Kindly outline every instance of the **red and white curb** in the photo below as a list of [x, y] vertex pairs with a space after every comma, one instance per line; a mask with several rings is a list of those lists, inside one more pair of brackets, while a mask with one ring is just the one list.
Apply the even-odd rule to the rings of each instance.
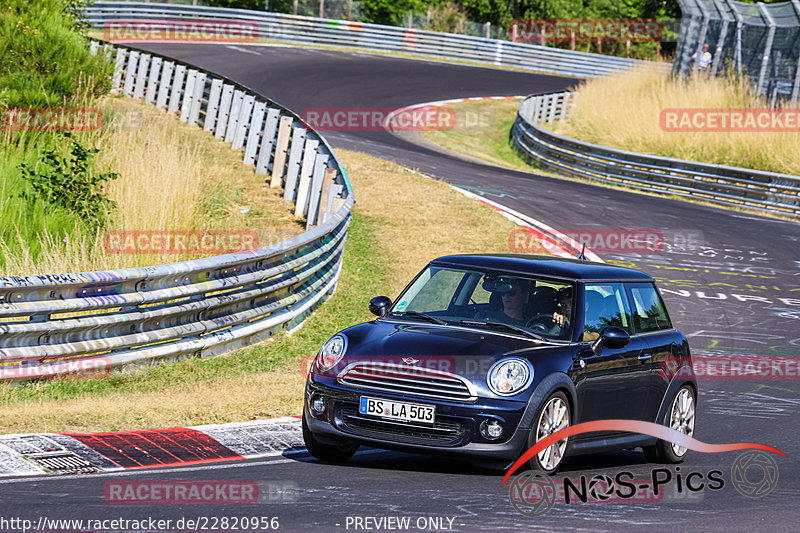
[[56, 434], [52, 433], [0, 435], [0, 477], [104, 472], [219, 462], [280, 456], [287, 452], [299, 452], [304, 450], [300, 420], [294, 416], [274, 419], [203, 426], [83, 434], [79, 433]]

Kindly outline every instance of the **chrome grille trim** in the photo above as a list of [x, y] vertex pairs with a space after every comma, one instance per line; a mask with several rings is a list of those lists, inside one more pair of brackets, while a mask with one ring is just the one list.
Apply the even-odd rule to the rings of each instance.
[[364, 361], [349, 364], [337, 377], [338, 383], [368, 390], [403, 394], [427, 398], [469, 402], [477, 400], [477, 390], [469, 380], [460, 376], [439, 370], [429, 369], [410, 365]]
[[349, 433], [365, 437], [391, 441], [434, 446], [452, 446], [457, 445], [466, 439], [467, 428], [463, 422], [453, 420], [438, 418], [433, 426], [407, 422], [396, 421], [361, 415], [354, 406], [345, 405], [337, 408], [336, 424], [339, 429]]

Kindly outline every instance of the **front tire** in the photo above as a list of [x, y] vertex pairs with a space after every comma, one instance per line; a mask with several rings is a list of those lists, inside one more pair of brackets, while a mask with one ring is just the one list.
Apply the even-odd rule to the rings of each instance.
[[[696, 401], [693, 389], [688, 385], [683, 385], [676, 393], [662, 423], [667, 426], [689, 436], [693, 436], [695, 427]], [[679, 445], [659, 439], [654, 446], [642, 447], [646, 458], [649, 462], [674, 464], [683, 462], [688, 449]]]
[[[529, 448], [537, 442], [553, 433], [569, 426], [571, 418], [570, 408], [565, 394], [559, 391], [554, 393], [544, 402], [535, 419], [535, 425], [531, 430], [528, 441]], [[549, 446], [533, 457], [530, 461], [531, 467], [539, 470], [546, 474], [551, 475], [557, 471], [563, 461], [566, 450], [568, 439], [564, 439]]]
[[314, 436], [307, 424], [305, 411], [302, 416], [302, 431], [304, 442], [309, 453], [314, 457], [322, 461], [331, 462], [345, 462], [351, 458], [359, 448], [359, 443], [352, 441], [345, 441], [338, 445], [325, 444], [318, 441]]

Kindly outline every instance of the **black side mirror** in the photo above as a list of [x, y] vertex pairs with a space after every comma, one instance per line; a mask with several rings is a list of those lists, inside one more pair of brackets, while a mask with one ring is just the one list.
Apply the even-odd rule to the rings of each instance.
[[369, 311], [373, 314], [380, 317], [386, 316], [388, 310], [391, 305], [392, 301], [388, 297], [384, 296], [375, 296], [369, 303]]
[[624, 329], [614, 326], [609, 326], [604, 329], [596, 340], [591, 345], [592, 352], [597, 355], [601, 355], [603, 346], [606, 346], [612, 349], [618, 349], [626, 347], [630, 341], [630, 335]]

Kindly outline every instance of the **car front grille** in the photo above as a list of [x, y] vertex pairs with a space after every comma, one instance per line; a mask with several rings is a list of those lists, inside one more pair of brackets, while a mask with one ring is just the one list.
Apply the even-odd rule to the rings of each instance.
[[346, 368], [338, 378], [339, 383], [354, 387], [376, 391], [388, 392], [434, 399], [439, 399], [461, 401], [474, 401], [478, 398], [475, 389], [466, 379], [456, 375], [437, 370], [419, 367], [389, 363], [364, 361], [352, 364]]
[[365, 437], [370, 437], [397, 442], [413, 444], [441, 446], [450, 446], [458, 444], [464, 439], [466, 431], [464, 424], [455, 420], [449, 420], [438, 417], [433, 425], [429, 425], [411, 422], [387, 420], [360, 414], [354, 406], [348, 405], [342, 405], [337, 411], [337, 424], [342, 431]]

